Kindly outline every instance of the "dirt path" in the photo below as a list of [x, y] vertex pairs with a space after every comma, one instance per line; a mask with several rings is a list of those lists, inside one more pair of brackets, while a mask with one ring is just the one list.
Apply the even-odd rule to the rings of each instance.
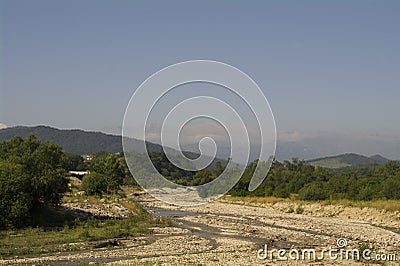
[[[274, 206], [254, 207], [220, 202], [216, 202], [196, 207], [176, 207], [158, 201], [145, 195], [139, 197], [139, 202], [155, 216], [167, 216], [175, 222], [175, 227], [165, 228], [154, 228], [154, 234], [121, 240], [123, 247], [67, 254], [57, 254], [36, 258], [1, 261], [4, 263], [47, 264], [68, 264], [104, 262], [117, 265], [260, 265], [269, 265], [273, 264], [284, 265], [365, 265], [367, 261], [359, 261], [340, 259], [339, 252], [333, 251], [333, 255], [337, 254], [338, 258], [333, 260], [326, 252], [323, 260], [309, 260], [307, 252], [303, 261], [301, 253], [305, 250], [315, 249], [316, 257], [320, 257], [322, 249], [337, 248], [337, 240], [346, 241], [347, 245], [342, 248], [344, 253], [349, 249], [373, 249], [370, 256], [373, 260], [376, 254], [390, 255], [395, 253], [397, 262], [387, 262], [380, 264], [375, 261], [368, 261], [369, 265], [399, 265], [400, 257], [400, 216], [382, 216], [381, 224], [374, 225], [362, 216], [327, 217], [318, 212], [318, 215], [311, 213], [304, 214], [288, 213], [283, 212], [284, 206]], [[288, 260], [282, 261], [277, 260], [277, 252], [273, 253], [272, 258], [262, 259], [257, 257], [258, 250], [265, 248], [267, 244], [267, 255], [273, 249], [285, 249]], [[287, 253], [291, 250], [293, 259], [299, 252], [299, 260], [292, 260]], [[266, 253], [262, 250], [258, 253], [261, 257]], [[353, 258], [350, 253], [349, 259]]]

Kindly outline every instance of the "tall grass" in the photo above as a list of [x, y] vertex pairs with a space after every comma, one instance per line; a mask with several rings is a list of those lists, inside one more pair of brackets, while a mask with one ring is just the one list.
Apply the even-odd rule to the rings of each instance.
[[[317, 202], [322, 205], [337, 205], [349, 207], [358, 207], [362, 208], [366, 207], [389, 211], [390, 212], [400, 211], [400, 200], [383, 200], [361, 201], [357, 201], [344, 199], [342, 200], [325, 200]], [[225, 196], [220, 199], [223, 201], [238, 204], [258, 206], [265, 204], [274, 204], [280, 202], [291, 202], [304, 205], [309, 204], [316, 203], [317, 201], [312, 201], [296, 200], [295, 197], [287, 198], [265, 197], [249, 197], [229, 196]]]
[[344, 199], [342, 200], [326, 200], [321, 202], [322, 204], [327, 205], [338, 205], [350, 207], [358, 207], [362, 208], [366, 207], [373, 208], [381, 210], [385, 210], [391, 212], [400, 211], [400, 200], [381, 200], [361, 201], [357, 201]]

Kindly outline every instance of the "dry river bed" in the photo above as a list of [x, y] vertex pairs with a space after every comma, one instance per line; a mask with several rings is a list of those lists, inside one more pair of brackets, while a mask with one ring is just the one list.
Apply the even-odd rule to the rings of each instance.
[[[380, 211], [374, 209], [334, 206], [321, 207], [316, 204], [305, 205], [302, 214], [287, 213], [288, 203], [265, 204], [261, 206], [247, 206], [219, 201], [195, 207], [177, 207], [156, 200], [146, 195], [141, 195], [137, 200], [155, 216], [166, 216], [174, 221], [175, 226], [167, 228], [154, 228], [153, 234], [120, 240], [121, 246], [113, 248], [96, 249], [91, 251], [45, 255], [41, 257], [0, 261], [0, 264], [70, 265], [83, 264], [106, 263], [116, 265], [312, 265], [400, 265], [400, 214]], [[354, 260], [357, 253], [353, 250], [358, 250], [362, 260]], [[281, 259], [278, 258], [278, 251], [270, 252], [274, 250], [284, 249], [281, 254]], [[362, 258], [362, 251], [366, 251], [366, 259]], [[315, 250], [315, 261], [312, 257]]]

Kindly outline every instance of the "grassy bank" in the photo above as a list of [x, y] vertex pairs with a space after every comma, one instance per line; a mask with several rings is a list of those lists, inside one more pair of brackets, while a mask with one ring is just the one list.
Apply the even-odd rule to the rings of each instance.
[[[33, 220], [35, 225], [22, 229], [12, 229], [0, 231], [0, 258], [35, 256], [42, 254], [53, 254], [59, 252], [65, 252], [94, 249], [95, 244], [101, 242], [116, 241], [118, 244], [118, 240], [152, 232], [152, 227], [163, 227], [172, 225], [171, 221], [160, 218], [154, 218], [148, 213], [132, 199], [123, 198], [112, 195], [113, 199], [118, 201], [132, 213], [126, 218], [109, 218], [90, 216], [86, 218], [76, 215], [73, 210], [68, 210], [61, 208], [45, 208], [37, 211]], [[76, 197], [69, 195], [63, 200], [91, 203], [93, 206], [102, 204], [103, 200], [97, 197]]]
[[9, 230], [0, 232], [0, 254], [2, 258], [11, 256], [34, 255], [59, 252], [82, 250], [90, 248], [93, 246], [90, 242], [108, 239], [112, 239], [131, 236], [140, 233], [150, 233], [148, 218], [144, 215], [142, 216], [134, 216], [122, 220], [112, 219], [102, 222], [95, 220], [88, 220], [83, 222], [77, 221], [71, 228], [67, 225], [59, 231], [46, 231], [40, 227], [17, 230]]
[[400, 211], [400, 200], [377, 200], [365, 201], [343, 200], [332, 200], [312, 201], [295, 200], [294, 197], [290, 198], [264, 197], [254, 197], [246, 196], [242, 197], [238, 196], [228, 196], [221, 197], [221, 200], [227, 202], [237, 204], [241, 204], [255, 206], [259, 206], [263, 204], [274, 204], [280, 202], [296, 203], [298, 205], [304, 205], [318, 202], [319, 204], [324, 205], [336, 205], [348, 207], [356, 207], [363, 208], [367, 207], [392, 212]]

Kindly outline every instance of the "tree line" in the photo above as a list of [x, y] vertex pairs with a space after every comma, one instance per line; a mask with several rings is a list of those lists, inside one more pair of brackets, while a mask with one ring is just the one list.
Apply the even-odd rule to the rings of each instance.
[[[262, 162], [254, 161], [248, 165], [238, 182], [228, 193], [237, 196], [272, 196], [282, 198], [295, 197], [302, 200], [323, 200], [332, 199], [367, 200], [386, 199], [400, 199], [400, 162], [395, 161], [391, 161], [382, 166], [373, 165], [335, 170], [310, 165], [301, 160], [295, 158], [290, 161], [279, 162], [275, 160], [272, 164], [269, 173], [259, 187], [253, 191], [248, 190], [249, 185], [257, 164]], [[207, 183], [218, 177], [224, 170], [224, 164], [218, 161], [211, 167], [198, 171], [186, 171], [177, 167], [169, 161], [165, 154], [157, 152], [151, 152], [149, 156], [158, 172], [171, 181], [177, 184], [188, 186], [195, 186]], [[232, 175], [236, 174], [235, 169], [231, 169]], [[145, 169], [141, 169], [145, 173]]]
[[[0, 143], [0, 227], [15, 226], [22, 226], [28, 222], [37, 208], [44, 206], [56, 206], [60, 203], [64, 193], [68, 191], [68, 170], [90, 170], [89, 174], [84, 176], [79, 190], [84, 190], [88, 195], [99, 195], [115, 193], [121, 190], [121, 185], [138, 186], [131, 174], [122, 153], [97, 153], [90, 162], [84, 162], [81, 156], [66, 153], [61, 147], [50, 142], [42, 142], [32, 134], [25, 139], [16, 137]], [[228, 193], [237, 196], [272, 196], [284, 198], [295, 196], [299, 199], [308, 200], [342, 199], [359, 200], [392, 199], [400, 199], [400, 162], [392, 161], [383, 166], [365, 167], [336, 171], [310, 165], [301, 160], [295, 159], [291, 161], [278, 162], [274, 161], [268, 174], [260, 186], [254, 191], [248, 191], [248, 187], [254, 171], [259, 162], [255, 161], [249, 164], [236, 185]], [[196, 186], [210, 182], [219, 176], [224, 170], [224, 164], [218, 161], [208, 168], [197, 171], [186, 171], [177, 167], [168, 160], [164, 153], [158, 152], [150, 152], [149, 156], [158, 172], [174, 183], [189, 186]], [[127, 156], [135, 156], [134, 172], [145, 176], [149, 172], [140, 164], [140, 160], [144, 158], [144, 154], [134, 153]]]
[[323, 200], [332, 199], [367, 200], [386, 199], [400, 199], [400, 163], [396, 161], [391, 161], [382, 166], [366, 167], [362, 167], [338, 171], [310, 165], [301, 160], [295, 159], [291, 161], [280, 162], [274, 161], [268, 174], [260, 186], [255, 190], [251, 192], [247, 190], [251, 177], [258, 162], [256, 161], [247, 166], [246, 170], [240, 180], [229, 193], [238, 196], [272, 196], [284, 198], [290, 197], [294, 194], [298, 199], [307, 200]]

